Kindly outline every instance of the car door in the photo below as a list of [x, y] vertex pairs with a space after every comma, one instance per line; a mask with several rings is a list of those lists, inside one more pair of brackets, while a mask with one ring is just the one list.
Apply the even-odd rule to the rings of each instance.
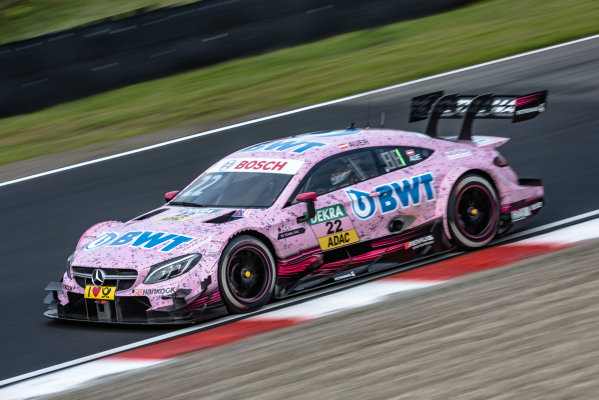
[[[318, 248], [323, 251], [327, 251], [358, 243], [372, 237], [369, 226], [351, 213], [351, 199], [345, 191], [378, 176], [378, 171], [372, 151], [368, 149], [361, 149], [336, 155], [322, 161], [311, 170], [300, 184], [295, 194], [306, 192], [314, 192], [317, 196], [315, 203], [316, 212], [314, 217], [303, 223], [304, 229], [311, 231], [316, 239]], [[292, 204], [289, 211], [301, 213], [305, 212], [305, 204]]]

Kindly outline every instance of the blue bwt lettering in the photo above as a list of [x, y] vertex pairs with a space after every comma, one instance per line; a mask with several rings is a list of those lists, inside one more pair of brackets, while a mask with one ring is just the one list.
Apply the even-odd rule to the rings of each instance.
[[180, 245], [191, 241], [195, 239], [194, 237], [189, 237], [181, 235], [162, 232], [143, 231], [131, 231], [120, 236], [113, 232], [103, 234], [84, 248], [88, 250], [106, 246], [113, 247], [129, 245], [131, 247], [139, 247], [147, 249], [152, 249], [164, 244], [160, 251], [165, 252], [171, 251]]
[[242, 152], [247, 152], [259, 150], [268, 151], [279, 151], [277, 152], [289, 151], [300, 154], [312, 148], [326, 146], [327, 143], [301, 141], [288, 140], [284, 141], [280, 141], [268, 142], [252, 146], [246, 149], [242, 150]]
[[395, 211], [399, 208], [399, 204], [403, 208], [419, 205], [421, 202], [421, 187], [426, 201], [431, 201], [435, 199], [434, 188], [433, 186], [434, 178], [431, 173], [421, 175], [417, 176], [397, 182], [381, 185], [373, 189], [378, 193], [376, 202], [368, 193], [353, 189], [346, 190], [346, 194], [349, 198], [351, 202], [351, 207], [355, 216], [362, 220], [371, 218], [375, 213], [377, 209], [377, 202], [380, 212], [383, 214]]

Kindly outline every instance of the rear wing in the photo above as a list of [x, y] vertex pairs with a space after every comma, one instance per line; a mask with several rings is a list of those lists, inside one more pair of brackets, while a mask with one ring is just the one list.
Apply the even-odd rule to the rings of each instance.
[[409, 122], [421, 121], [429, 118], [426, 130], [426, 134], [432, 137], [437, 137], [437, 123], [440, 118], [465, 118], [457, 140], [472, 140], [472, 123], [475, 118], [486, 119], [511, 119], [513, 123], [532, 119], [546, 109], [547, 90], [520, 96], [484, 94], [476, 96], [472, 95], [462, 95], [454, 94], [446, 95], [441, 91], [423, 95], [412, 98]]

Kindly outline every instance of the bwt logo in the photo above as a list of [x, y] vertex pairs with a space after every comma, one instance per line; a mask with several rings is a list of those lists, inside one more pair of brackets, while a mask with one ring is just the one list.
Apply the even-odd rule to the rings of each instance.
[[289, 151], [293, 153], [298, 153], [300, 154], [310, 149], [314, 148], [318, 148], [326, 145], [326, 143], [314, 142], [302, 141], [286, 140], [284, 141], [278, 141], [262, 143], [257, 145], [252, 146], [241, 151], [243, 152], [247, 152], [259, 150], [264, 151], [275, 151], [282, 152]]
[[350, 200], [353, 213], [360, 219], [364, 220], [370, 218], [374, 215], [378, 208], [382, 214], [392, 212], [398, 209], [400, 205], [404, 208], [421, 204], [421, 194], [423, 194], [427, 201], [431, 201], [435, 199], [435, 195], [433, 186], [434, 178], [431, 173], [420, 175], [408, 179], [402, 180], [401, 185], [398, 181], [383, 185], [373, 188], [378, 195], [372, 198], [369, 193], [352, 189], [345, 191]]
[[152, 249], [162, 245], [161, 252], [168, 252], [180, 245], [196, 238], [162, 232], [142, 231], [128, 232], [119, 236], [117, 233], [109, 232], [102, 235], [84, 248], [90, 250], [97, 248], [106, 246], [115, 247], [127, 246], [134, 247], [139, 247], [147, 249]]

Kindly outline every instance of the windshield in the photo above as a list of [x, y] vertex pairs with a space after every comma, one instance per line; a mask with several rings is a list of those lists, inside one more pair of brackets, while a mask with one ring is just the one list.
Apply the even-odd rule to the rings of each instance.
[[190, 186], [179, 194], [171, 204], [176, 205], [180, 203], [193, 203], [198, 206], [215, 207], [248, 208], [266, 208], [271, 206], [275, 201], [293, 176], [289, 174], [253, 172], [212, 172], [204, 175]]

